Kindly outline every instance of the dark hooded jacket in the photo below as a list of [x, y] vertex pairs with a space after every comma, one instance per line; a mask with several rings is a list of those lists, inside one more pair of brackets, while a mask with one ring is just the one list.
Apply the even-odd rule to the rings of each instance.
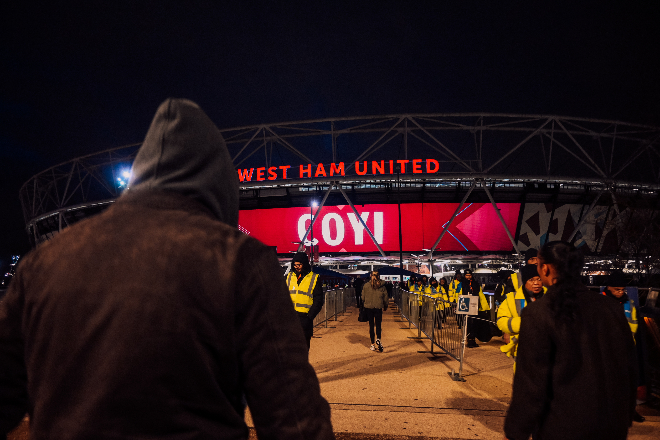
[[168, 100], [160, 106], [134, 164], [130, 188], [105, 212], [73, 225], [25, 257], [0, 310], [0, 431], [5, 434], [29, 413], [31, 438], [88, 439], [160, 438], [173, 439], [246, 439], [249, 431], [244, 421], [244, 401], [248, 404], [259, 439], [333, 439], [328, 403], [321, 397], [318, 380], [307, 359], [307, 348], [274, 252], [261, 243], [238, 231], [238, 179], [220, 132], [199, 107], [188, 100]]

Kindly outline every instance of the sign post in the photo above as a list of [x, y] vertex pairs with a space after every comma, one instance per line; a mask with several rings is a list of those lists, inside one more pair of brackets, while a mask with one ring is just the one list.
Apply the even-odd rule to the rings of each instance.
[[477, 296], [467, 295], [461, 295], [457, 297], [456, 314], [459, 315], [463, 315], [462, 323], [463, 330], [462, 334], [461, 349], [459, 372], [457, 373], [453, 370], [447, 374], [449, 374], [453, 381], [466, 381], [462, 376], [463, 362], [465, 354], [465, 348], [467, 337], [467, 324], [468, 316], [478, 314], [478, 303], [479, 299]]

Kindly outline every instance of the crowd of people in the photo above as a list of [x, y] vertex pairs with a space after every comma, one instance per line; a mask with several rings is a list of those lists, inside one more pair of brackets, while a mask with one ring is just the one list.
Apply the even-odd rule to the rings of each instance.
[[[321, 396], [318, 378], [308, 359], [314, 317], [323, 308], [323, 289], [304, 252], [295, 254], [285, 280], [273, 249], [238, 231], [238, 178], [220, 131], [194, 102], [170, 98], [160, 105], [134, 162], [129, 187], [113, 205], [99, 215], [78, 222], [25, 257], [0, 308], [0, 435], [5, 435], [29, 414], [31, 438], [108, 439], [131, 438], [206, 439], [219, 438], [248, 439], [245, 410], [249, 406], [258, 439], [334, 439], [328, 402]], [[616, 272], [600, 295], [589, 291], [580, 281], [583, 254], [568, 242], [549, 242], [528, 258], [520, 273], [511, 273], [498, 291], [497, 325], [506, 341], [501, 350], [515, 359], [513, 394], [503, 430], [509, 439], [624, 439], [635, 416], [637, 312]], [[469, 269], [451, 279], [411, 278], [404, 288], [454, 303], [461, 294], [477, 296], [482, 317], [490, 311], [481, 286]], [[369, 323], [370, 350], [382, 352], [382, 316], [392, 295], [376, 270], [355, 290]], [[474, 319], [468, 319], [468, 347], [477, 347]]]

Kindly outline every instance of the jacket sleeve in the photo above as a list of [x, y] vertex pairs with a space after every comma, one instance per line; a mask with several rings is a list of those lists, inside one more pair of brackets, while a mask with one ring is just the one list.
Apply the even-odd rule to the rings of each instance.
[[384, 286], [380, 288], [381, 292], [381, 293], [383, 305], [383, 309], [387, 309], [388, 307], [389, 301], [389, 297], [387, 291], [387, 290]]
[[510, 406], [506, 416], [504, 429], [506, 437], [513, 440], [522, 439], [528, 439], [540, 420], [550, 394], [551, 374], [552, 362], [556, 351], [552, 338], [553, 332], [548, 318], [539, 313], [533, 313], [539, 308], [531, 307], [526, 307], [521, 314], [527, 318], [522, 323], [520, 332], [516, 371], [514, 378], [512, 398]]
[[508, 296], [500, 306], [497, 313], [497, 325], [500, 330], [505, 333], [510, 334], [518, 334], [520, 331], [520, 327], [521, 321], [520, 317], [514, 317], [512, 312], [510, 308], [510, 300]]
[[325, 294], [324, 294], [320, 280], [316, 284], [316, 285], [313, 291], [313, 303], [308, 313], [308, 317], [311, 321], [316, 317], [321, 310], [323, 306], [325, 298]]
[[236, 265], [236, 280], [250, 279], [250, 283], [236, 282], [234, 297], [237, 309], [236, 327], [237, 349], [239, 353], [241, 382], [259, 439], [294, 439], [299, 440], [334, 439], [331, 422], [329, 405], [320, 393], [319, 381], [314, 370], [308, 361], [308, 349], [299, 320], [292, 306], [287, 287], [280, 274], [280, 268], [275, 254], [257, 242], [242, 247]]
[[0, 304], [0, 391], [0, 437], [2, 438], [20, 423], [28, 409], [27, 380], [27, 375], [24, 357], [24, 345], [21, 330], [21, 318], [23, 310], [23, 296], [18, 287], [20, 283], [20, 270], [19, 275], [15, 277], [5, 298]]

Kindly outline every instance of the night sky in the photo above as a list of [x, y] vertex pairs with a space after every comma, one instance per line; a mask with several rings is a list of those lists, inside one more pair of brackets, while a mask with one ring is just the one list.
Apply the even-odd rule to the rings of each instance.
[[10, 253], [24, 253], [29, 247], [18, 197], [19, 187], [35, 173], [78, 156], [142, 141], [158, 104], [168, 97], [184, 97], [198, 102], [220, 128], [305, 119], [407, 113], [458, 112], [532, 113], [609, 119], [660, 125], [660, 8], [656, 2], [547, 2], [530, 6], [529, 2], [437, 1], [265, 2], [157, 1], [63, 2], [64, 6], [4, 2], [0, 9], [0, 146], [1, 174], [0, 263], [6, 263]]

